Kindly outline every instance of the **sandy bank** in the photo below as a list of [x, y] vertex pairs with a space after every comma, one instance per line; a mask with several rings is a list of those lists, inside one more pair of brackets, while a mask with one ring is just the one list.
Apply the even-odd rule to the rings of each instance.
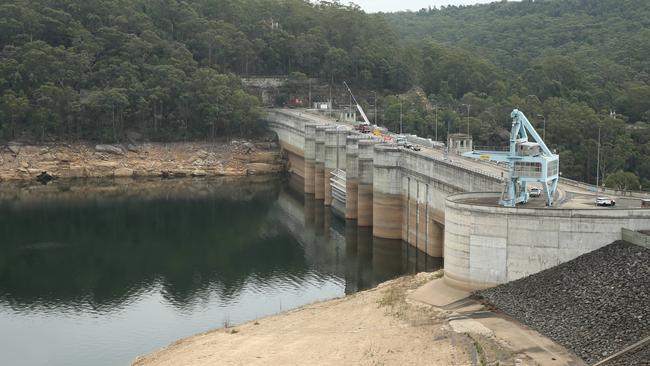
[[[133, 365], [282, 365], [296, 364], [319, 365], [454, 365], [515, 364], [515, 360], [510, 352], [491, 338], [462, 331], [455, 331], [449, 324], [447, 312], [406, 299], [409, 293], [435, 277], [440, 273], [405, 277], [385, 283], [377, 288], [343, 298], [315, 304], [230, 328], [215, 330], [179, 341], [157, 352], [138, 358]], [[517, 359], [517, 365], [529, 364]]]
[[246, 141], [238, 140], [230, 142], [202, 143], [198, 142], [184, 143], [146, 143], [135, 145], [55, 144], [45, 145], [30, 145], [11, 143], [0, 147], [0, 180], [33, 180], [44, 171], [57, 178], [145, 177], [159, 176], [172, 177], [201, 176], [240, 176], [279, 173], [283, 168], [283, 162], [277, 143], [266, 141]]

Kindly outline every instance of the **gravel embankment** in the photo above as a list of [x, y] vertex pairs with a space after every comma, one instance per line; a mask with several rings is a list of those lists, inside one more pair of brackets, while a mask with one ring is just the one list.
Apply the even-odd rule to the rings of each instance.
[[624, 242], [617, 242], [556, 267], [501, 286], [477, 292], [481, 296], [509, 315], [544, 334], [571, 350], [585, 361], [592, 363], [602, 359], [650, 335], [650, 250]]
[[646, 345], [646, 346], [638, 348], [612, 360], [603, 364], [603, 366], [650, 366], [650, 345]]

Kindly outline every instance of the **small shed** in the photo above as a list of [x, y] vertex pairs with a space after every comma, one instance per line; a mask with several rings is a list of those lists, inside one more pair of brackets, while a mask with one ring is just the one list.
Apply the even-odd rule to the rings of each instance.
[[463, 134], [460, 133], [456, 134], [450, 134], [448, 140], [449, 152], [459, 154], [459, 155], [463, 153], [468, 152], [473, 150], [473, 140], [471, 135]]

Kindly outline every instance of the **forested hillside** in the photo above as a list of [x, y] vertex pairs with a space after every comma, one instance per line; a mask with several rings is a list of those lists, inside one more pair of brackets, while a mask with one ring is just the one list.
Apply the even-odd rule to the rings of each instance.
[[410, 75], [395, 57], [398, 43], [381, 16], [368, 16], [356, 7], [324, 2], [317, 6], [298, 0], [1, 0], [0, 5], [0, 102], [1, 139], [13, 139], [23, 135], [47, 137], [119, 140], [127, 129], [139, 130], [151, 138], [174, 139], [218, 136], [249, 133], [258, 123], [257, 100], [243, 92], [238, 75], [286, 74], [297, 71], [331, 80], [355, 79], [382, 88], [407, 90]]
[[374, 92], [378, 93], [378, 121], [397, 131], [401, 99], [405, 131], [445, 140], [448, 131], [465, 133], [468, 122], [477, 145], [502, 145], [507, 139], [510, 111], [516, 107], [524, 111], [562, 157], [562, 173], [567, 177], [595, 183], [598, 132], [601, 136], [601, 180], [627, 189], [650, 188], [650, 1], [640, 0], [563, 0], [504, 2], [476, 6], [429, 9], [414, 13], [366, 14], [358, 6], [322, 1], [314, 4], [303, 0], [0, 0], [0, 138], [121, 140], [127, 130], [137, 130], [151, 139], [166, 140], [248, 134], [259, 128], [258, 101], [243, 90], [240, 77], [248, 75], [294, 75], [320, 78], [323, 83], [348, 81], [366, 106], [374, 104]]
[[[611, 175], [608, 185], [638, 188], [639, 184], [634, 175], [640, 176], [645, 188], [650, 188], [650, 3], [644, 0], [558, 0], [542, 1], [502, 2], [479, 6], [424, 9], [420, 12], [389, 14], [385, 16], [406, 42], [419, 45], [422, 68], [419, 83], [431, 101], [452, 112], [444, 112], [444, 120], [455, 122], [458, 129], [464, 131], [462, 119], [466, 117], [468, 103], [472, 133], [479, 144], [491, 145], [503, 139], [507, 110], [518, 106], [541, 130], [546, 120], [546, 140], [561, 153], [564, 176], [595, 182], [598, 131], [601, 127], [601, 178]], [[409, 116], [409, 121], [417, 130], [423, 130], [430, 112]], [[612, 174], [621, 169], [635, 174]]]

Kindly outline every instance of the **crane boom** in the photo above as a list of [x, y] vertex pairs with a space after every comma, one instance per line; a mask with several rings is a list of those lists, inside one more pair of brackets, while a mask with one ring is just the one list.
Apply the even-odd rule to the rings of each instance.
[[[529, 194], [527, 190], [527, 183], [541, 183], [545, 194], [547, 207], [553, 205], [559, 177], [559, 157], [550, 150], [523, 113], [515, 108], [511, 114], [512, 124], [508, 151], [496, 151], [476, 150], [462, 154], [463, 156], [507, 163], [509, 167], [509, 174], [500, 204], [507, 207], [513, 207], [519, 203], [526, 203], [529, 199]], [[529, 140], [529, 135], [533, 138], [534, 142]]]
[[369, 119], [367, 117], [365, 113], [360, 105], [357, 101], [355, 97], [347, 83], [344, 80], [344, 84], [346, 87], [354, 102], [364, 121], [364, 123], [370, 125]]

